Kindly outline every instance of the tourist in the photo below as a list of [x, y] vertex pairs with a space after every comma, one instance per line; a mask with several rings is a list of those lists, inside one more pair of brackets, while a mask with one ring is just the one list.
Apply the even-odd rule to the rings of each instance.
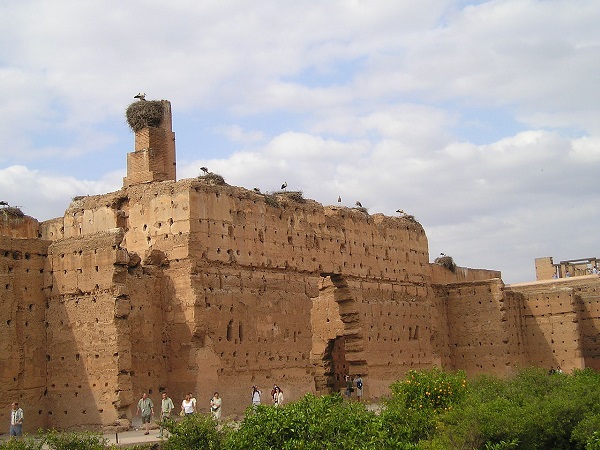
[[189, 393], [188, 394], [193, 404], [194, 411], [197, 411], [197, 405], [196, 407], [197, 401], [196, 399], [191, 392]]
[[274, 395], [273, 397], [274, 401], [274, 405], [277, 407], [279, 407], [283, 405], [283, 392], [280, 387], [276, 386]]
[[215, 392], [210, 402], [211, 411], [213, 418], [218, 422], [221, 418], [221, 414], [222, 400], [220, 397], [218, 392]]
[[137, 414], [141, 415], [142, 422], [142, 426], [144, 426], [146, 430], [144, 434], [147, 435], [149, 434], [149, 430], [151, 418], [154, 412], [153, 409], [153, 403], [151, 399], [146, 396], [148, 395], [144, 392], [137, 405]]
[[348, 398], [351, 398], [352, 392], [354, 391], [353, 384], [353, 379], [350, 375], [346, 375], [345, 377], [346, 385], [346, 389], [345, 393]]
[[173, 409], [174, 409], [174, 405], [172, 401], [168, 396], [166, 392], [162, 392], [161, 412], [160, 429], [158, 437], [163, 438], [163, 431], [165, 423], [170, 417]]
[[12, 405], [11, 415], [10, 430], [10, 437], [18, 437], [22, 436], [22, 427], [24, 415], [23, 410], [19, 406], [17, 402], [13, 402]]
[[270, 395], [274, 405], [276, 402], [277, 385], [274, 385], [272, 390], [271, 391]]
[[363, 381], [360, 375], [361, 374], [358, 374], [356, 380], [355, 378], [357, 400], [362, 403], [363, 391]]
[[251, 398], [252, 404], [255, 408], [259, 405], [261, 404], [261, 392], [255, 384], [253, 387], [252, 385], [252, 391]]
[[189, 416], [194, 414], [195, 412], [195, 405], [191, 398], [191, 394], [186, 394], [185, 398], [182, 402], [181, 408], [182, 414], [182, 415]]

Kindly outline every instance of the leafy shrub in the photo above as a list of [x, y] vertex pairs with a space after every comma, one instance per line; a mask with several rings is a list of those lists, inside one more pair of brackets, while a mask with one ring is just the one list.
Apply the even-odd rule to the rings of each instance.
[[211, 416], [199, 414], [185, 416], [180, 422], [170, 421], [166, 422], [165, 427], [170, 433], [168, 441], [161, 447], [166, 450], [193, 450], [197, 449], [208, 450], [218, 450], [222, 448], [222, 435], [218, 428], [217, 422], [213, 420]]
[[17, 439], [11, 439], [4, 442], [0, 442], [0, 450], [41, 450], [43, 445], [43, 441], [32, 437], [24, 437]]
[[308, 394], [301, 399], [280, 408], [260, 406], [255, 410], [249, 409], [239, 429], [229, 435], [226, 448], [230, 450], [275, 449], [334, 450], [409, 448], [398, 445], [392, 445], [392, 440], [388, 440], [380, 419], [373, 413], [368, 411], [362, 403], [345, 401], [339, 394], [318, 397]]
[[461, 402], [466, 393], [467, 382], [465, 373], [461, 371], [454, 373], [446, 372], [438, 368], [420, 371], [410, 370], [403, 381], [397, 381], [390, 386], [392, 393], [391, 397], [385, 402], [385, 408], [381, 415], [382, 421], [388, 435], [400, 437], [405, 442], [416, 443], [431, 436], [435, 431], [437, 416], [448, 411]]
[[105, 450], [107, 447], [107, 441], [103, 438], [102, 434], [90, 432], [59, 432], [55, 430], [51, 430], [43, 435], [44, 447], [51, 450]]
[[467, 395], [461, 406], [440, 417], [440, 425], [432, 443], [444, 448], [508, 448], [503, 446], [517, 441], [519, 450], [583, 448], [596, 421], [600, 402], [600, 375], [590, 370], [576, 371], [571, 375], [556, 374], [550, 376], [543, 369], [525, 369], [509, 380], [501, 380], [486, 376], [470, 381]]
[[586, 445], [585, 450], [600, 450], [600, 431], [594, 431], [588, 440]]

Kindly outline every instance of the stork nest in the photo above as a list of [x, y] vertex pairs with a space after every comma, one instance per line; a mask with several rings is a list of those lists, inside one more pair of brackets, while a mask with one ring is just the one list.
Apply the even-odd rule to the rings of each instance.
[[275, 194], [267, 193], [269, 194], [265, 194], [264, 199], [266, 204], [269, 206], [277, 208], [281, 206], [280, 205], [277, 197]]
[[215, 173], [210, 172], [206, 174], [198, 176], [198, 179], [207, 183], [208, 184], [213, 185], [217, 185], [222, 186], [227, 184], [225, 181], [224, 177], [220, 175]]
[[279, 195], [283, 195], [289, 199], [298, 203], [303, 203], [306, 201], [303, 196], [303, 192], [301, 191], [285, 191], [283, 192], [279, 192]]
[[136, 132], [148, 127], [158, 127], [163, 118], [164, 112], [162, 101], [137, 101], [130, 104], [126, 111], [126, 116], [127, 122], [132, 131]]
[[17, 207], [15, 207], [7, 206], [0, 209], [0, 211], [4, 216], [5, 218], [12, 217], [12, 218], [19, 217], [24, 217], [24, 213]]
[[303, 196], [303, 191], [277, 191], [271, 193], [267, 192], [264, 196], [266, 204], [273, 207], [280, 207], [284, 208], [288, 206], [289, 202], [290, 201], [298, 203], [305, 203], [306, 201]]
[[455, 272], [457, 267], [453, 260], [453, 258], [449, 256], [440, 256], [442, 257], [437, 257], [434, 261], [434, 263], [438, 264], [444, 267], [454, 273]]

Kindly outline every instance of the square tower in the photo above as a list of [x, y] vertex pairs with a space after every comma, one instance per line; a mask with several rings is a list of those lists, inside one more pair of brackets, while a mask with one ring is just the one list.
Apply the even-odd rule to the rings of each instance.
[[171, 103], [166, 100], [148, 102], [142, 100], [130, 106], [141, 110], [140, 115], [143, 116], [143, 109], [146, 105], [152, 106], [154, 114], [162, 105], [162, 113], [159, 117], [155, 115], [149, 118], [144, 126], [135, 129], [135, 141], [134, 152], [127, 153], [127, 175], [123, 180], [124, 187], [158, 181], [176, 181], [175, 135], [172, 129], [172, 122]]

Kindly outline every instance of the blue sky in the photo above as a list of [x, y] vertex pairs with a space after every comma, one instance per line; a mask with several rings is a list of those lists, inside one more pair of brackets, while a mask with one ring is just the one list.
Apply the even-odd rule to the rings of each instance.
[[393, 214], [398, 207], [416, 216], [428, 234], [431, 261], [441, 252], [452, 256], [460, 266], [501, 270], [507, 284], [535, 280], [534, 258], [553, 255], [555, 261], [600, 255], [598, 187], [600, 160], [600, 9], [596, 0], [400, 1], [396, 0], [287, 2], [266, 0], [260, 2], [176, 0], [172, 2], [101, 0], [23, 0], [0, 3], [0, 100], [0, 198], [42, 221], [62, 215], [74, 196], [120, 190], [126, 169], [126, 154], [133, 149], [133, 135], [125, 125], [124, 112], [136, 93], [145, 91], [148, 99], [167, 99], [172, 102], [179, 179], [197, 176], [202, 165], [222, 175], [229, 184], [276, 191], [283, 182], [324, 204], [354, 205], [357, 199], [373, 213]]

